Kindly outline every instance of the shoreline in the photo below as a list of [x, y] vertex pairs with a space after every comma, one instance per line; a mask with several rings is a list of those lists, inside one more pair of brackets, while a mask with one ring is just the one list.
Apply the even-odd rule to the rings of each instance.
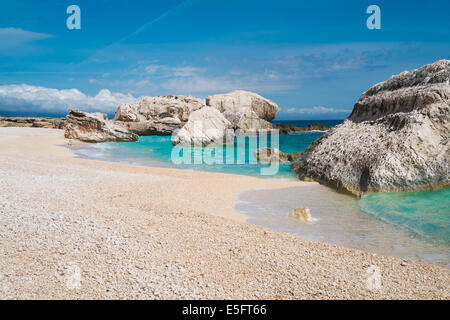
[[[273, 189], [310, 184], [305, 182], [268, 179], [237, 175], [166, 168], [140, 167], [113, 162], [75, 158], [71, 150], [62, 147], [65, 143], [61, 130], [29, 128], [0, 128], [0, 166], [2, 195], [1, 220], [2, 261], [0, 268], [0, 298], [53, 298], [124, 298], [309, 299], [327, 298], [358, 299], [382, 298], [391, 299], [450, 299], [450, 270], [419, 261], [404, 262], [400, 259], [308, 240], [246, 223], [245, 216], [234, 209], [236, 195], [243, 190]], [[371, 290], [366, 287], [367, 267], [375, 265], [381, 269], [383, 289]], [[70, 262], [76, 264], [81, 271], [81, 285], [75, 289], [67, 288], [67, 266]]]

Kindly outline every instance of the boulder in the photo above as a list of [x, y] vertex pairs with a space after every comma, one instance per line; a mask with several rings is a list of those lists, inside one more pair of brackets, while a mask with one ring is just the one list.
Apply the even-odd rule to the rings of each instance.
[[70, 139], [76, 139], [85, 142], [110, 142], [108, 141], [121, 142], [136, 141], [139, 139], [138, 135], [130, 132], [118, 125], [107, 119], [107, 115], [100, 113], [88, 113], [75, 110], [71, 110], [66, 118], [65, 138]]
[[358, 99], [350, 116], [340, 125], [333, 128], [320, 138], [313, 142], [293, 164], [292, 168], [302, 180], [314, 180], [332, 187], [338, 190], [359, 196], [367, 192], [378, 192], [427, 190], [449, 186], [449, 168], [450, 158], [449, 145], [450, 89], [450, 60], [441, 60], [410, 72], [406, 71], [372, 87]]
[[234, 131], [231, 124], [217, 109], [210, 107], [203, 107], [203, 108], [193, 112], [190, 116], [187, 122], [176, 134], [173, 141], [173, 145], [190, 145], [201, 146], [220, 145], [226, 143], [234, 143]]
[[256, 114], [258, 118], [268, 121], [270, 121], [274, 119], [279, 108], [277, 104], [272, 101], [252, 92], [239, 90], [224, 94], [219, 94], [206, 97], [206, 105], [213, 107], [223, 113], [226, 118], [230, 121], [235, 129], [239, 127], [238, 125], [242, 115], [252, 110]]
[[290, 162], [294, 161], [300, 156], [302, 152], [292, 153], [285, 153], [276, 148], [270, 149], [272, 148], [262, 148], [254, 151], [254, 155], [257, 160], [263, 163], [267, 163], [279, 161], [280, 162]]
[[201, 108], [205, 105], [204, 100], [199, 98], [188, 96], [169, 96], [147, 97], [142, 98], [134, 103], [130, 104], [121, 104], [116, 111], [114, 119], [116, 123], [128, 128], [133, 132], [140, 135], [156, 135], [160, 134], [164, 135], [171, 134], [177, 129], [181, 128], [186, 122], [189, 116], [192, 112]]
[[261, 131], [264, 131], [272, 129], [272, 124], [264, 119], [259, 118], [257, 114], [254, 111], [250, 110], [242, 114], [241, 115], [236, 127], [237, 133], [240, 135], [247, 135], [256, 134]]

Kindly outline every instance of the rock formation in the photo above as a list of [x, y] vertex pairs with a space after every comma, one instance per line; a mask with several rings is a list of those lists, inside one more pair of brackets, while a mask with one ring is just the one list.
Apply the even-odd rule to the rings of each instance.
[[254, 151], [254, 155], [256, 159], [257, 160], [263, 163], [267, 163], [279, 161], [280, 162], [290, 162], [294, 161], [300, 156], [302, 152], [292, 153], [286, 153], [282, 152], [278, 149], [274, 148], [273, 149], [269, 148], [261, 148], [263, 149], [258, 149]]
[[29, 127], [44, 128], [61, 129], [65, 129], [65, 122], [66, 122], [64, 118], [58, 118], [40, 117], [36, 118], [32, 117], [0, 117], [0, 127]]
[[273, 129], [278, 129], [280, 134], [290, 134], [294, 132], [318, 131], [325, 131], [329, 130], [332, 126], [325, 126], [321, 124], [312, 123], [314, 124], [309, 124], [305, 127], [299, 127], [291, 125], [280, 123], [273, 123], [272, 126]]
[[204, 107], [196, 111], [192, 112], [187, 123], [178, 131], [174, 138], [173, 142], [174, 146], [179, 144], [184, 145], [206, 146], [213, 145], [218, 145], [226, 143], [234, 143], [234, 131], [231, 124], [217, 109], [210, 107]]
[[204, 100], [199, 98], [188, 96], [161, 96], [157, 97], [145, 97], [132, 104], [123, 104], [119, 106], [115, 114], [114, 121], [118, 124], [139, 135], [170, 135], [177, 129], [182, 127], [187, 121], [189, 116], [192, 112], [201, 108], [205, 105]]
[[298, 173], [300, 179], [317, 181], [341, 191], [359, 195], [367, 192], [386, 191], [402, 191], [425, 190], [449, 186], [449, 170], [450, 156], [449, 147], [450, 89], [450, 60], [441, 60], [432, 64], [410, 72], [406, 71], [374, 86], [364, 93], [355, 104], [352, 114], [340, 125], [330, 130], [323, 136], [312, 143], [291, 167]]
[[[220, 111], [232, 124], [234, 129], [241, 128], [239, 124], [246, 121], [242, 117], [250, 117], [252, 120], [256, 118], [264, 121], [260, 121], [254, 125], [262, 124], [264, 126], [270, 125], [269, 121], [274, 119], [279, 108], [277, 104], [272, 101], [252, 92], [239, 90], [224, 94], [219, 94], [206, 97], [206, 105], [213, 107]], [[252, 127], [253, 130], [266, 129], [263, 127]]]
[[106, 115], [101, 113], [88, 113], [75, 110], [71, 110], [66, 118], [67, 120], [65, 132], [65, 138], [72, 139], [76, 139], [85, 142], [110, 142], [108, 141], [121, 142], [136, 141], [139, 139], [138, 135], [130, 132], [120, 126], [113, 123], [112, 121], [108, 120]]

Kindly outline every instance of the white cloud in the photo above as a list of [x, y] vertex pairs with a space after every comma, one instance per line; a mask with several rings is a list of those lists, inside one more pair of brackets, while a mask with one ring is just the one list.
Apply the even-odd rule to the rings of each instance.
[[155, 64], [151, 64], [146, 67], [145, 66], [145, 71], [150, 74], [154, 74], [158, 72], [163, 66], [162, 66]]
[[338, 109], [320, 106], [315, 106], [311, 108], [291, 108], [280, 110], [282, 113], [291, 114], [325, 114], [344, 113], [348, 113], [352, 111], [348, 109]]
[[28, 111], [65, 112], [72, 108], [79, 109], [85, 111], [99, 111], [108, 113], [115, 111], [119, 104], [132, 102], [136, 100], [131, 94], [114, 93], [106, 89], [100, 90], [97, 95], [93, 96], [86, 95], [77, 89], [65, 89], [61, 90], [37, 86], [23, 84], [21, 85], [4, 85], [0, 86], [0, 109], [10, 111], [20, 111], [24, 112]]
[[199, 72], [203, 72], [203, 70], [202, 69], [188, 66], [184, 67], [181, 67], [173, 68], [173, 75], [176, 77], [190, 77]]
[[[19, 48], [23, 50], [29, 43], [40, 40], [47, 39], [53, 37], [53, 36], [49, 34], [39, 33], [25, 30], [18, 28], [14, 28], [11, 27], [7, 28], [0, 28], [0, 55], [8, 55], [17, 52]], [[18, 53], [23, 53], [22, 51]]]
[[[190, 77], [196, 74], [204, 71], [203, 69], [191, 66], [171, 67], [154, 63], [152, 63], [144, 68], [146, 73], [153, 75], [158, 75], [164, 77]], [[135, 71], [139, 73], [141, 72], [140, 68], [136, 68]]]
[[258, 74], [251, 74], [246, 76], [236, 77], [231, 77], [227, 75], [219, 77], [207, 76], [197, 76], [181, 78], [174, 78], [162, 83], [162, 88], [174, 92], [189, 94], [209, 94], [221, 92], [225, 92], [235, 90], [245, 90], [266, 93], [276, 93], [297, 89], [297, 84], [288, 83], [272, 80], [270, 76]]

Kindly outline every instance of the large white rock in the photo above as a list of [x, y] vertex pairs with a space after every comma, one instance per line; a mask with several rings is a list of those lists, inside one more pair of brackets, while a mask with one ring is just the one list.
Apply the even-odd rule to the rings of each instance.
[[257, 114], [254, 111], [250, 110], [240, 115], [239, 120], [236, 127], [237, 135], [247, 135], [256, 134], [259, 132], [266, 131], [272, 129], [272, 124], [264, 119], [259, 118]]
[[213, 95], [206, 98], [206, 105], [213, 107], [222, 112], [227, 119], [233, 124], [233, 127], [237, 128], [242, 115], [248, 114], [252, 111], [261, 119], [268, 121], [270, 121], [274, 119], [279, 108], [276, 103], [255, 93], [241, 90], [237, 90], [229, 93]]
[[450, 115], [450, 60], [441, 60], [432, 64], [410, 72], [406, 71], [372, 87], [359, 98], [349, 118], [342, 124], [332, 129], [319, 139], [313, 142], [293, 164], [291, 168], [298, 173], [300, 179], [318, 181], [341, 191], [359, 195], [367, 192], [380, 191], [404, 191], [425, 190], [449, 186], [449, 172], [450, 156], [449, 145], [450, 127], [449, 123]]
[[118, 108], [115, 114], [114, 121], [122, 126], [126, 127], [131, 131], [140, 135], [163, 134], [163, 135], [170, 134], [177, 129], [183, 126], [192, 112], [205, 106], [204, 100], [196, 97], [179, 95], [177, 96], [169, 96], [147, 97], [142, 98], [134, 103], [130, 104], [121, 104]]
[[72, 139], [76, 139], [81, 141], [94, 143], [95, 142], [105, 142], [112, 141], [121, 142], [136, 141], [139, 139], [138, 135], [130, 132], [118, 125], [107, 119], [107, 115], [100, 113], [88, 113], [75, 110], [71, 110], [66, 118], [65, 138]]
[[173, 145], [191, 145], [200, 146], [221, 145], [225, 143], [234, 143], [234, 131], [231, 124], [217, 109], [210, 107], [203, 107], [202, 109], [192, 112], [186, 124], [178, 131], [173, 140]]

